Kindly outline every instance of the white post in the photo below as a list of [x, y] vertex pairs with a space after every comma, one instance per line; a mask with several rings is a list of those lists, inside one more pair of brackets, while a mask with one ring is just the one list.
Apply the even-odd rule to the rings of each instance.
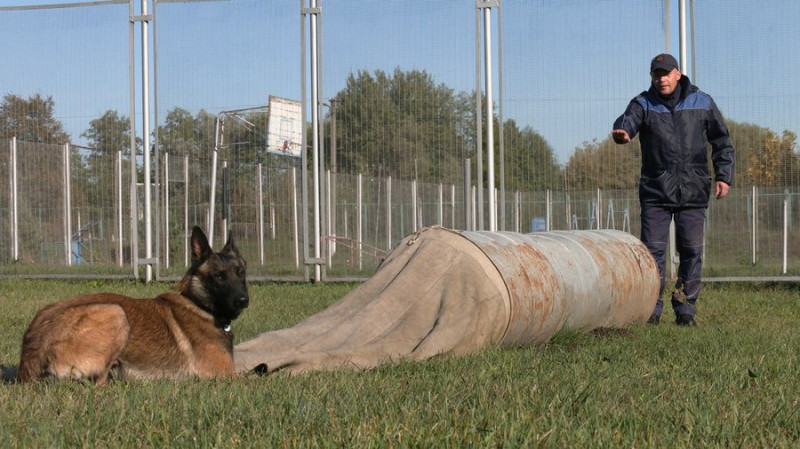
[[754, 266], [757, 261], [757, 209], [758, 205], [757, 198], [757, 190], [756, 186], [752, 186], [752, 191], [751, 206], [752, 210], [751, 221], [751, 262]]
[[596, 204], [596, 213], [597, 225], [596, 229], [601, 229], [602, 211], [602, 198], [601, 191], [598, 187], [597, 191]]
[[325, 213], [327, 225], [326, 228], [328, 235], [335, 238], [327, 240], [327, 256], [328, 267], [332, 267], [333, 257], [336, 251], [336, 247], [335, 234], [333, 234], [333, 219], [332, 210], [336, 207], [332, 203], [332, 185], [333, 179], [331, 171], [327, 169], [325, 178], [326, 184], [325, 196], [326, 200], [325, 204], [327, 205]]
[[417, 211], [418, 205], [417, 184], [417, 180], [413, 180], [411, 185], [412, 189], [412, 201], [411, 199], [412, 207], [412, 222], [413, 224], [412, 229], [415, 233], [418, 229], [418, 215]]
[[472, 217], [471, 229], [478, 229], [478, 224], [477, 209], [475, 206], [475, 204], [479, 195], [478, 192], [482, 192], [483, 189], [476, 186], [472, 186], [471, 191], [471, 202], [473, 206], [471, 210], [472, 210]]
[[263, 186], [262, 165], [260, 162], [257, 166], [258, 194], [258, 215], [257, 219], [258, 235], [257, 239], [259, 250], [259, 257], [261, 265], [264, 265], [264, 240], [263, 236], [264, 232], [264, 222], [263, 199]]
[[670, 271], [670, 275], [673, 280], [677, 275], [677, 268], [679, 257], [676, 251], [675, 223], [673, 219], [670, 223], [669, 238], [669, 250], [668, 254]]
[[169, 269], [170, 265], [169, 224], [169, 153], [165, 152], [163, 156], [164, 160], [164, 186], [163, 190], [164, 202], [164, 250], [163, 254], [164, 260], [164, 266]]
[[[229, 204], [227, 204], [228, 198], [226, 195], [228, 187], [229, 180], [226, 178], [228, 173], [228, 169], [227, 160], [223, 159], [222, 165], [223, 175], [223, 187], [222, 185], [223, 192], [222, 199], [223, 197], [222, 217], [221, 228], [222, 238], [224, 242], [229, 228], [228, 215], [228, 210]], [[211, 244], [211, 238], [209, 235], [209, 244]]]
[[363, 230], [363, 176], [360, 172], [357, 177], [357, 192], [356, 205], [357, 209], [356, 226], [356, 237], [358, 248], [358, 258], [359, 270], [362, 270], [362, 252]]
[[10, 162], [10, 179], [11, 221], [11, 235], [12, 241], [11, 256], [13, 261], [19, 260], [19, 234], [18, 211], [18, 199], [17, 195], [18, 191], [17, 162], [17, 141], [16, 137], [12, 137], [11, 141]]
[[189, 156], [185, 154], [183, 163], [184, 167], [184, 235], [183, 239], [184, 247], [184, 265], [188, 267], [189, 265], [189, 240], [190, 236], [189, 231]]
[[472, 218], [472, 212], [473, 208], [471, 190], [472, 192], [471, 179], [471, 162], [470, 158], [466, 158], [464, 162], [464, 184], [463, 188], [464, 202], [464, 230], [474, 230], [471, 228]]
[[299, 238], [300, 232], [298, 214], [298, 205], [297, 184], [296, 180], [297, 176], [297, 171], [296, 167], [292, 167], [290, 181], [290, 192], [292, 204], [293, 234], [294, 241], [295, 263], [296, 268], [300, 268], [300, 251]]
[[454, 229], [456, 228], [455, 220], [456, 210], [456, 188], [454, 184], [451, 184], [450, 195], [451, 202], [450, 200], [451, 208], [451, 228]]
[[116, 171], [116, 178], [117, 190], [116, 192], [117, 200], [117, 260], [118, 266], [122, 267], [124, 262], [123, 257], [123, 222], [122, 199], [123, 194], [122, 179], [122, 150], [117, 150]]
[[269, 208], [270, 218], [269, 226], [271, 231], [271, 240], [275, 240], [276, 238], [276, 212], [274, 204], [270, 204]]
[[438, 213], [437, 222], [440, 226], [444, 226], [444, 221], [443, 217], [444, 213], [443, 186], [440, 182], [438, 188]]
[[386, 183], [386, 215], [385, 219], [386, 225], [386, 244], [385, 248], [389, 250], [392, 248], [392, 225], [392, 215], [391, 211], [392, 203], [391, 199], [392, 183], [392, 178], [387, 176]]
[[615, 212], [613, 203], [613, 199], [608, 199], [608, 209], [606, 221], [606, 229], [616, 229], [615, 218], [614, 216]]
[[783, 267], [782, 274], [786, 275], [788, 266], [787, 267], [788, 257], [788, 225], [789, 221], [788, 210], [788, 193], [786, 198], [783, 202]]
[[63, 178], [64, 196], [63, 200], [64, 212], [64, 227], [65, 249], [65, 253], [67, 265], [72, 265], [72, 259], [71, 255], [72, 251], [71, 225], [71, 193], [70, 176], [71, 176], [69, 160], [70, 156], [70, 148], [69, 144], [63, 144], [63, 161], [64, 165], [63, 170]]

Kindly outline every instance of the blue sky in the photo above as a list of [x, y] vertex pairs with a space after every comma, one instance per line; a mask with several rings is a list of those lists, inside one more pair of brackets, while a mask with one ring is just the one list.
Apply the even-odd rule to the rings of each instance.
[[[541, 133], [554, 149], [561, 164], [583, 142], [607, 137], [612, 122], [634, 95], [648, 87], [648, 59], [665, 48], [662, 0], [507, 0], [503, 2], [504, 116]], [[293, 0], [236, 0], [188, 3], [158, 2], [159, 115], [178, 105], [194, 112], [202, 108], [211, 112], [264, 105], [270, 95], [300, 99], [300, 2]], [[0, 12], [0, 29], [6, 43], [0, 51], [0, 93], [52, 95], [56, 101], [56, 113], [76, 142], [91, 120], [110, 108], [129, 115], [127, 3], [87, 8]], [[795, 80], [800, 66], [799, 2], [795, 0], [707, 0], [695, 2], [697, 85], [714, 97], [724, 114], [733, 120], [759, 124], [780, 132], [787, 128], [800, 133], [800, 88]], [[341, 90], [349, 73], [360, 71], [426, 70], [435, 80], [461, 92], [475, 89], [475, 0], [322, 0], [323, 100]], [[678, 56], [677, 0], [672, 0], [672, 53]], [[2, 2], [4, 6], [67, 3], [59, 0]], [[493, 28], [497, 45], [497, 15], [495, 10]]]

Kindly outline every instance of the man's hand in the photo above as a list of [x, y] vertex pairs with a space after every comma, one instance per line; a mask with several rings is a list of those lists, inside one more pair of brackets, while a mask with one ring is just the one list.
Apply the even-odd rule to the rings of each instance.
[[612, 134], [613, 140], [618, 144], [624, 144], [630, 142], [630, 137], [628, 133], [623, 129], [613, 129]]
[[729, 190], [729, 185], [726, 183], [722, 181], [716, 181], [715, 186], [715, 191], [716, 197], [717, 199], [721, 199], [723, 198], [728, 194]]

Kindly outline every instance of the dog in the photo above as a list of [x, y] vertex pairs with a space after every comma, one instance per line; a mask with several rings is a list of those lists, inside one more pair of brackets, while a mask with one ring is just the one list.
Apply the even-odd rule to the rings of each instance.
[[107, 383], [109, 379], [204, 378], [235, 376], [233, 361], [233, 337], [229, 326], [250, 303], [246, 278], [246, 262], [235, 245], [231, 233], [221, 252], [213, 252], [203, 231], [196, 226], [191, 235], [192, 265], [173, 291], [152, 298], [137, 299], [111, 293], [86, 294], [57, 302], [39, 310], [23, 336], [21, 356], [16, 381], [27, 382], [42, 378], [88, 380], [99, 386]]

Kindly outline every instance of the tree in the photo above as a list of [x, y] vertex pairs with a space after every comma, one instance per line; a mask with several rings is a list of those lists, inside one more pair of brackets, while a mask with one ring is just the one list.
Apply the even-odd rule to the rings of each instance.
[[214, 147], [214, 131], [216, 117], [204, 110], [199, 111], [195, 118], [188, 110], [177, 107], [168, 112], [164, 120], [164, 124], [158, 128], [160, 153], [167, 153], [174, 158], [188, 156], [192, 159], [208, 160]]
[[[84, 222], [94, 220], [112, 224], [115, 219], [115, 211], [121, 206], [117, 204], [117, 175], [121, 174], [124, 179], [129, 179], [130, 161], [130, 125], [128, 117], [122, 116], [115, 110], [107, 110], [103, 115], [90, 121], [89, 126], [81, 135], [87, 141], [86, 146], [73, 153], [81, 156], [78, 163], [72, 162], [72, 177], [74, 181], [72, 186], [73, 200], [77, 206], [88, 207], [89, 211], [83, 218]], [[121, 152], [122, 162], [121, 173], [118, 173], [117, 162], [118, 152]], [[135, 145], [140, 146], [141, 141], [137, 137]]]
[[747, 123], [740, 123], [726, 118], [726, 122], [734, 150], [736, 163], [735, 170], [734, 184], [739, 186], [752, 185], [752, 181], [748, 175], [753, 155], [759, 154], [763, 140], [772, 132], [767, 128]]
[[[116, 153], [121, 151], [123, 155], [130, 156], [130, 125], [128, 117], [120, 116], [117, 111], [107, 110], [100, 118], [90, 121], [90, 127], [80, 135], [87, 140], [86, 157], [87, 166], [93, 177], [99, 178], [108, 173], [114, 173], [115, 157]], [[137, 136], [136, 140], [137, 148], [141, 141]]]
[[[362, 71], [348, 77], [345, 88], [336, 95], [335, 118], [337, 122], [337, 165], [341, 171], [416, 180], [427, 182], [462, 183], [465, 158], [472, 158], [473, 170], [477, 170], [476, 155], [476, 132], [475, 93], [456, 93], [446, 85], [436, 84], [431, 75], [424, 71], [404, 72], [396, 68], [390, 76], [380, 70], [372, 74]], [[508, 120], [504, 126], [505, 150], [507, 176], [506, 188], [525, 190], [558, 187], [561, 183], [561, 170], [555, 159], [553, 150], [543, 137], [528, 127], [520, 129], [513, 120]], [[494, 129], [496, 143], [501, 131], [496, 122]], [[499, 170], [499, 157], [497, 157], [495, 170]]]
[[568, 189], [575, 190], [610, 189], [626, 189], [635, 188], [639, 178], [641, 158], [638, 136], [631, 142], [624, 145], [616, 145], [610, 137], [600, 141], [584, 142], [582, 146], [577, 148], [569, 160], [566, 167], [566, 185]]
[[51, 96], [44, 98], [38, 93], [26, 99], [12, 94], [6, 94], [0, 104], [0, 138], [10, 138], [15, 137], [19, 140], [28, 142], [62, 144], [69, 142], [70, 137], [63, 129], [62, 123], [54, 118], [54, 111], [55, 103]]
[[[725, 119], [735, 152], [736, 166], [735, 185], [779, 186], [794, 185], [800, 171], [800, 156], [795, 151], [796, 134], [786, 130], [781, 137], [766, 127]], [[566, 168], [567, 187], [575, 190], [600, 189], [620, 189], [635, 188], [638, 179], [641, 160], [639, 139], [637, 135], [633, 141], [625, 145], [616, 145], [610, 137], [600, 141], [586, 142], [572, 154]], [[710, 173], [713, 173], [713, 162], [711, 158], [711, 149], [709, 144], [708, 148]]]
[[792, 186], [796, 184], [800, 165], [800, 157], [795, 153], [796, 143], [796, 135], [786, 129], [780, 137], [772, 131], [768, 131], [761, 142], [760, 151], [752, 152], [749, 157], [749, 166], [746, 173], [750, 182], [755, 186], [768, 187], [777, 187]]
[[[48, 218], [61, 212], [53, 204], [59, 204], [64, 194], [63, 168], [64, 164], [61, 146], [70, 140], [61, 123], [53, 117], [55, 101], [50, 97], [44, 98], [38, 94], [25, 98], [12, 94], [6, 94], [0, 103], [0, 138], [18, 138], [18, 154], [16, 164], [19, 186], [29, 186], [33, 194], [19, 196], [20, 223], [45, 223], [45, 226], [23, 226], [21, 230], [24, 240], [32, 242], [41, 241], [41, 236], [58, 232], [57, 228], [42, 229], [55, 222]], [[35, 255], [36, 248], [30, 247], [23, 250]]]
[[390, 176], [403, 179], [417, 179], [421, 181], [454, 182], [462, 178], [463, 159], [473, 150], [464, 131], [468, 129], [463, 112], [468, 109], [467, 96], [456, 96], [451, 89], [442, 84], [437, 85], [429, 74], [423, 71], [402, 72], [397, 68], [391, 76], [379, 70], [372, 75], [363, 71], [348, 77], [345, 88], [336, 95], [336, 116], [339, 138], [337, 145], [337, 165], [341, 170], [377, 176]]
[[556, 188], [561, 188], [563, 184], [562, 171], [556, 160], [553, 149], [543, 137], [528, 126], [520, 129], [514, 120], [510, 119], [505, 122], [504, 129], [504, 139], [506, 178], [506, 190], [540, 190]]

